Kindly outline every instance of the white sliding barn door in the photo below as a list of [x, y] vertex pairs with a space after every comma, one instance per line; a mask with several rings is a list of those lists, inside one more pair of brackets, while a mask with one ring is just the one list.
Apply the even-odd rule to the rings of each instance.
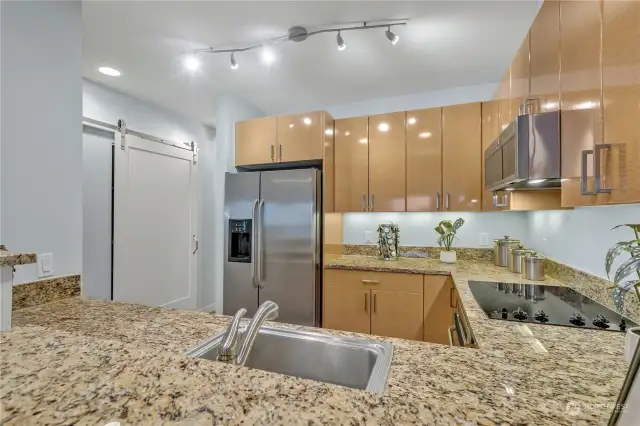
[[120, 137], [116, 137], [114, 160], [114, 241], [113, 300], [147, 305], [186, 309], [195, 309], [197, 305], [197, 256], [196, 250], [197, 222], [197, 166], [194, 162], [192, 151], [126, 134], [125, 150], [121, 149]]

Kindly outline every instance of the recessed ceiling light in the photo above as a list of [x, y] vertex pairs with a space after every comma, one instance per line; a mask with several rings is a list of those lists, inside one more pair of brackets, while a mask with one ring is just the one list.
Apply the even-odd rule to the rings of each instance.
[[188, 55], [183, 58], [183, 66], [184, 66], [186, 70], [193, 72], [193, 71], [197, 71], [201, 66], [201, 62], [199, 58], [197, 56], [193, 55]]
[[412, 125], [416, 123], [416, 118], [414, 117], [410, 117], [407, 119], [407, 123], [410, 125]]
[[422, 139], [430, 138], [432, 135], [432, 133], [430, 132], [422, 132], [418, 134], [418, 137]]
[[390, 127], [388, 123], [384, 122], [380, 123], [377, 128], [379, 129], [378, 130], [382, 132], [386, 132], [388, 131]]
[[303, 123], [308, 126], [309, 125], [311, 125], [312, 121], [309, 117], [304, 117], [303, 119]]
[[547, 179], [535, 179], [533, 180], [529, 180], [528, 183], [531, 184], [536, 184], [544, 182]]
[[359, 143], [364, 144], [365, 144], [369, 141], [368, 140], [367, 138], [361, 138], [360, 140], [359, 138]]
[[121, 75], [121, 73], [119, 70], [109, 67], [99, 67], [98, 70], [100, 72], [103, 74], [116, 77]]

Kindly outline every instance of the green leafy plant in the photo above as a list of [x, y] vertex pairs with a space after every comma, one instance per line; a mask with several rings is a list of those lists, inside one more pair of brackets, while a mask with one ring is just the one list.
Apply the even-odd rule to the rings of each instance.
[[445, 251], [450, 251], [457, 232], [461, 227], [464, 223], [463, 218], [459, 218], [453, 222], [446, 220], [441, 221], [435, 229], [436, 232], [440, 235], [438, 239], [438, 243], [440, 247], [444, 247]]
[[[629, 227], [634, 231], [635, 239], [616, 243], [608, 252], [606, 256], [605, 269], [608, 277], [610, 277], [611, 268], [618, 257], [624, 253], [628, 253], [631, 257], [624, 261], [617, 269], [613, 277], [614, 286], [610, 288], [615, 289], [621, 295], [635, 288], [636, 295], [640, 301], [640, 224], [625, 224], [616, 226], [612, 230], [622, 227]], [[632, 278], [627, 279], [633, 275], [637, 275]]]

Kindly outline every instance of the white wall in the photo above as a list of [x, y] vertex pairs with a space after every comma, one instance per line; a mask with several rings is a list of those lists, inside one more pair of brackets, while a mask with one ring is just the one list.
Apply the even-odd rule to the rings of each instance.
[[[210, 220], [210, 212], [204, 209], [203, 200], [209, 195], [205, 193], [205, 186], [202, 176], [209, 176], [216, 165], [211, 161], [212, 153], [215, 148], [215, 129], [200, 123], [188, 117], [179, 115], [147, 102], [111, 89], [87, 80], [83, 80], [83, 116], [116, 125], [119, 119], [124, 119], [129, 129], [178, 142], [195, 141], [200, 149], [199, 171], [201, 188], [200, 193], [200, 210], [198, 227], [200, 231], [200, 247], [207, 244], [206, 237], [203, 233], [203, 227], [206, 221]], [[198, 285], [199, 289], [199, 307], [203, 307], [209, 304], [203, 294], [212, 282], [206, 282], [202, 272], [208, 262], [201, 252], [199, 263]], [[94, 250], [90, 246], [84, 250]]]
[[488, 83], [486, 84], [457, 87], [434, 91], [392, 97], [374, 98], [363, 101], [334, 105], [311, 105], [306, 108], [293, 111], [283, 111], [280, 113], [297, 113], [303, 110], [326, 110], [335, 118], [343, 118], [410, 110], [474, 102], [491, 100], [499, 83]]
[[[522, 240], [526, 244], [527, 217], [525, 212], [487, 212], [483, 213], [449, 212], [419, 213], [415, 212], [400, 212], [396, 213], [343, 213], [343, 244], [358, 244], [377, 243], [377, 224], [392, 222], [399, 224], [400, 236], [399, 241], [401, 245], [428, 246], [437, 246], [437, 233], [433, 230], [441, 220], [449, 220], [453, 221], [459, 217], [464, 219], [465, 223], [458, 232], [458, 238], [454, 243], [454, 247], [492, 247], [493, 239], [501, 238], [505, 235]], [[481, 234], [486, 234], [484, 245]]]
[[[2, 1], [0, 5], [1, 99], [1, 214], [2, 241], [11, 250], [54, 254], [54, 276], [80, 273], [82, 262], [82, 79], [82, 6], [81, 2], [50, 1], [46, 2], [12, 2]], [[15, 283], [29, 282], [38, 279], [34, 264], [18, 268]]]
[[609, 248], [619, 241], [633, 240], [633, 231], [627, 228], [623, 228], [612, 231], [613, 227], [620, 224], [631, 223], [635, 224], [640, 223], [640, 204], [629, 205], [577, 208], [573, 210], [529, 212], [527, 240], [531, 247], [551, 258], [567, 264], [581, 270], [606, 278], [604, 265], [606, 254]]
[[205, 284], [202, 294], [203, 305], [214, 305], [217, 312], [222, 312], [223, 291], [224, 247], [224, 190], [225, 172], [235, 172], [235, 122], [247, 119], [265, 116], [263, 112], [240, 98], [230, 95], [224, 95], [218, 98], [216, 109], [216, 141], [213, 151], [202, 153], [201, 162], [211, 164], [206, 173], [202, 173], [203, 190], [204, 192], [202, 201], [204, 213], [202, 227], [203, 243], [200, 247], [202, 252], [200, 257], [202, 266], [200, 274]]

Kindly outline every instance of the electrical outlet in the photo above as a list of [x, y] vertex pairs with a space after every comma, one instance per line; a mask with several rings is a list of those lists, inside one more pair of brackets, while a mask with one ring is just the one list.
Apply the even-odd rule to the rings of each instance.
[[365, 244], [373, 244], [375, 240], [375, 231], [370, 230], [366, 230], [364, 231], [365, 235]]
[[38, 275], [40, 279], [41, 278], [54, 275], [53, 260], [53, 253], [44, 253], [37, 256]]
[[480, 233], [479, 236], [479, 245], [482, 246], [489, 246], [489, 234], [487, 233]]

